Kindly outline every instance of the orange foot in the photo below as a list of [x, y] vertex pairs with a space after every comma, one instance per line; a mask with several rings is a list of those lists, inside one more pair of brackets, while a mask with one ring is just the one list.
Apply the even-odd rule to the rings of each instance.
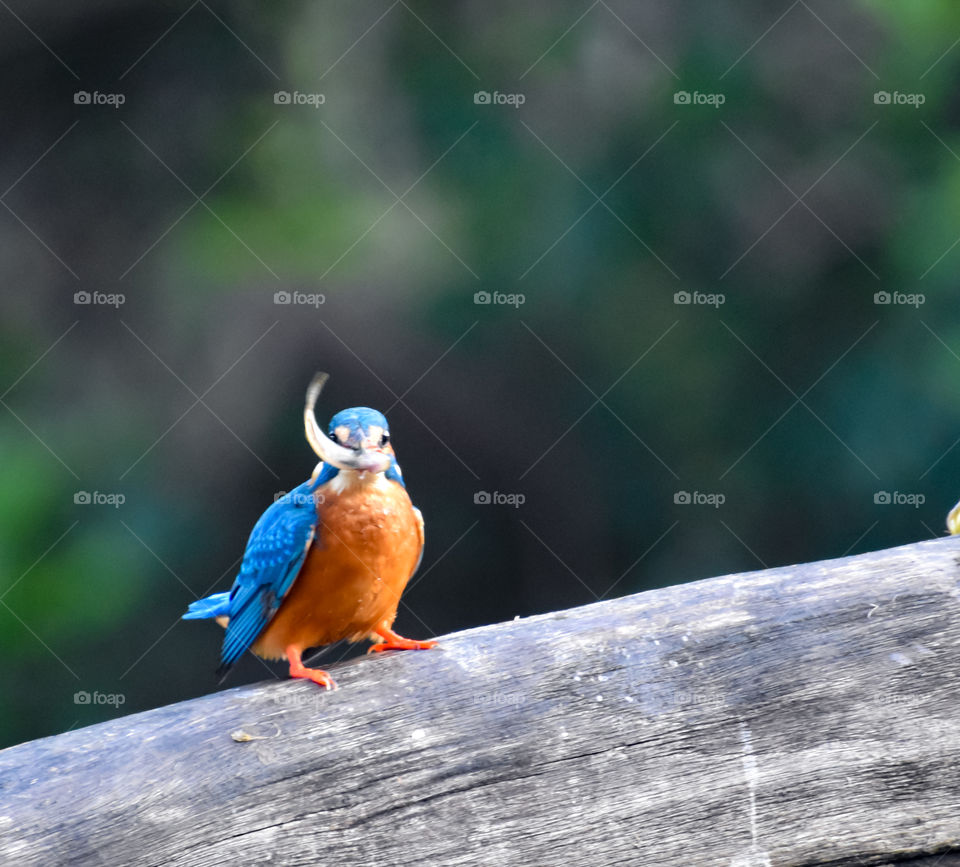
[[302, 662], [300, 649], [292, 645], [285, 648], [286, 655], [289, 662], [289, 674], [291, 678], [301, 678], [308, 679], [328, 690], [338, 688], [330, 673], [319, 669], [313, 669], [305, 667]]
[[380, 652], [390, 650], [423, 650], [435, 647], [438, 642], [431, 640], [414, 640], [402, 637], [387, 626], [383, 626], [373, 631], [385, 641], [378, 643], [371, 646], [367, 652]]

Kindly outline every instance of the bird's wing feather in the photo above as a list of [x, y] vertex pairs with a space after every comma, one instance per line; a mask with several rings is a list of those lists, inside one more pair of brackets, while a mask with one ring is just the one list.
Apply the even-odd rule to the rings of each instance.
[[312, 485], [308, 482], [280, 498], [265, 511], [252, 530], [240, 569], [230, 594], [229, 622], [224, 640], [218, 674], [223, 675], [254, 642], [276, 612], [300, 570], [313, 539], [318, 518], [311, 491]]
[[182, 619], [209, 619], [229, 615], [229, 592], [220, 592], [195, 601], [190, 604], [187, 612], [182, 615]]

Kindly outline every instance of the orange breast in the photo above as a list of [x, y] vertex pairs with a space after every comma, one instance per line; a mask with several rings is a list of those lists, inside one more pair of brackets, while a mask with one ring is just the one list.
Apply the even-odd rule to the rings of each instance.
[[344, 471], [321, 489], [325, 499], [318, 506], [319, 521], [315, 537], [302, 568], [276, 614], [254, 644], [253, 651], [264, 658], [282, 658], [286, 647], [292, 644], [301, 650], [332, 643], [342, 639], [358, 640], [369, 635], [378, 625], [392, 625], [401, 595], [419, 559], [423, 544], [422, 525], [403, 486], [378, 474]]

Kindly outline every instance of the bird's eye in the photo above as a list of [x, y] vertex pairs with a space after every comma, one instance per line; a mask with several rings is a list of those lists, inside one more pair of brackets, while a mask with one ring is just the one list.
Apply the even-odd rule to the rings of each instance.
[[389, 433], [384, 432], [381, 437], [380, 444], [381, 447], [385, 446], [390, 440], [390, 436]]
[[327, 436], [334, 442], [338, 442], [338, 439], [335, 433], [331, 433]]

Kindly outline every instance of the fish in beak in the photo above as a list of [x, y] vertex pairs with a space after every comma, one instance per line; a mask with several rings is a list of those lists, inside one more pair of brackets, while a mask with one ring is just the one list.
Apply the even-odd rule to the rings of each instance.
[[[324, 435], [315, 415], [315, 407], [321, 391], [330, 376], [323, 372], [315, 374], [307, 390], [304, 414], [305, 433], [310, 446], [322, 462], [343, 470], [351, 470], [376, 473], [384, 472], [391, 466], [392, 457], [382, 451], [365, 447], [367, 443], [360, 443], [357, 448], [348, 448]], [[315, 480], [322, 468], [319, 464], [310, 477]]]

